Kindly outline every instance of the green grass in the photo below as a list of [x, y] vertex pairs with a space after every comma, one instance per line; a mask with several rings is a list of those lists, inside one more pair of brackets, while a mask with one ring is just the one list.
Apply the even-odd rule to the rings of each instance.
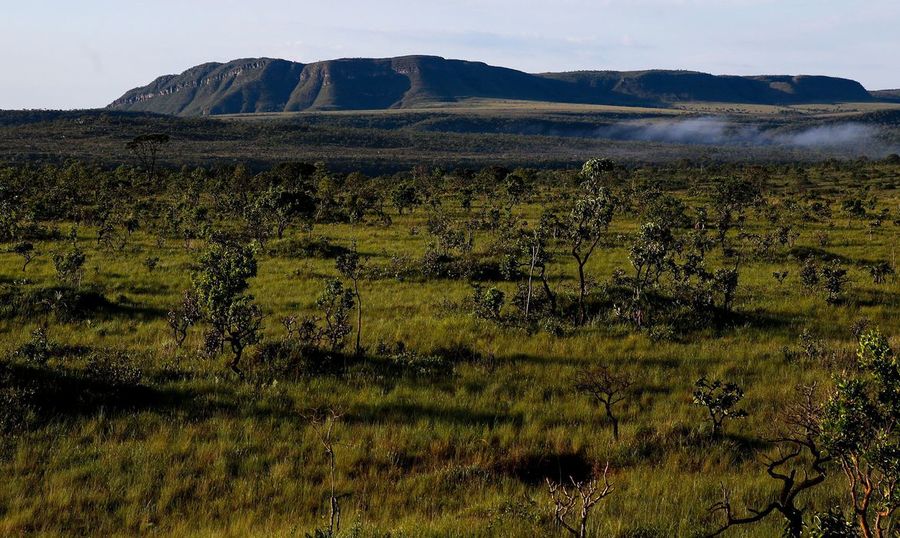
[[[363, 283], [365, 347], [398, 340], [423, 353], [461, 343], [495, 359], [494, 364], [460, 364], [449, 379], [373, 378], [360, 371], [260, 386], [240, 382], [225, 372], [224, 358], [204, 359], [192, 351], [200, 344], [197, 328], [180, 351], [173, 348], [164, 315], [189, 284], [188, 268], [197, 255], [174, 240], [159, 249], [154, 238], [139, 232], [122, 252], [98, 249], [91, 229], [82, 229], [81, 244], [88, 256], [85, 285], [101, 286], [107, 298], [130, 308], [75, 323], [49, 325], [49, 336], [55, 344], [129, 350], [155, 394], [147, 403], [128, 410], [100, 407], [56, 417], [39, 427], [3, 438], [0, 459], [0, 534], [94, 535], [301, 536], [326, 521], [326, 456], [303, 415], [309, 408], [330, 406], [346, 413], [337, 430], [338, 492], [351, 494], [343, 502], [343, 530], [409, 536], [517, 536], [553, 534], [544, 484], [529, 478], [535, 469], [552, 468], [572, 453], [592, 464], [611, 462], [614, 493], [598, 507], [590, 528], [596, 536], [632, 536], [639, 528], [666, 536], [690, 536], [714, 529], [719, 521], [707, 512], [724, 483], [735, 490], [735, 507], [764, 500], [773, 488], [752, 451], [798, 383], [830, 380], [824, 365], [786, 360], [782, 348], [794, 346], [805, 328], [842, 350], [852, 348], [851, 322], [865, 316], [897, 342], [900, 330], [900, 286], [895, 278], [878, 287], [862, 268], [852, 267], [847, 305], [833, 306], [797, 284], [797, 260], [751, 261], [743, 267], [736, 309], [749, 320], [719, 334], [709, 331], [678, 341], [653, 341], [646, 335], [601, 321], [561, 338], [501, 326], [440, 307], [441, 300], [461, 301], [471, 293], [467, 282], [454, 280], [403, 282], [384, 280]], [[281, 316], [312, 313], [324, 278], [337, 275], [332, 260], [276, 258], [263, 253], [250, 291], [264, 310], [266, 339], [281, 338]], [[393, 226], [319, 225], [314, 231], [343, 246], [354, 240], [374, 263], [386, 263], [385, 255], [421, 256], [427, 238], [409, 232], [424, 223], [424, 212], [394, 216]], [[598, 409], [571, 388], [576, 369], [600, 361], [635, 375], [641, 392], [622, 407], [621, 441], [615, 442]], [[721, 442], [703, 440], [703, 412], [690, 404], [693, 382], [702, 375], [732, 379], [746, 389], [747, 419], [727, 425], [728, 438]], [[870, 239], [864, 223], [838, 215], [826, 251], [853, 259], [893, 259], [898, 229], [889, 222]], [[589, 274], [602, 283], [618, 268], [630, 270], [625, 245], [599, 250], [588, 266]], [[5, 356], [27, 341], [38, 320], [0, 319], [0, 352]], [[27, 269], [28, 289], [54, 285], [54, 273], [49, 254], [59, 245], [41, 242], [40, 255]], [[842, 478], [836, 473], [806, 499], [813, 508], [824, 509], [843, 502]], [[574, 287], [575, 267], [559, 245], [549, 273], [558, 288]], [[781, 531], [776, 517], [759, 525], [733, 529], [728, 536], [775, 536]], [[0, 257], [0, 282], [23, 279], [18, 257], [4, 252]], [[803, 225], [797, 246], [814, 246], [819, 225]], [[76, 355], [51, 359], [62, 370], [83, 368]], [[160, 256], [160, 266], [151, 274], [140, 262], [148, 255]], [[882, 193], [881, 204], [895, 209], [899, 200], [895, 191]], [[612, 234], [636, 229], [637, 221], [618, 220]], [[785, 268], [792, 273], [783, 286], [776, 284], [771, 272]], [[534, 203], [523, 210], [532, 219], [540, 208]], [[495, 283], [510, 296], [514, 283]]]

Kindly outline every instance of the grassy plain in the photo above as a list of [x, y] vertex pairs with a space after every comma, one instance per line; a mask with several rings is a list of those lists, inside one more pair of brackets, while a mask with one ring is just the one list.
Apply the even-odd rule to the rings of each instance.
[[[253, 385], [226, 373], [222, 360], [198, 356], [199, 332], [194, 330], [182, 349], [175, 349], [164, 316], [189, 284], [189, 269], [199, 253], [170, 238], [162, 244], [140, 230], [122, 251], [98, 248], [95, 229], [81, 227], [79, 243], [87, 255], [86, 286], [98, 288], [113, 305], [80, 322], [49, 325], [49, 339], [68, 350], [51, 360], [50, 367], [61, 376], [85, 368], [82, 349], [122, 349], [144, 375], [135, 405], [59, 406], [60, 412], [37, 428], [3, 438], [0, 451], [0, 535], [95, 535], [300, 536], [324, 524], [328, 467], [320, 443], [303, 415], [312, 407], [339, 407], [346, 413], [336, 429], [338, 492], [344, 494], [342, 536], [531, 536], [554, 534], [543, 478], [585, 473], [587, 468], [609, 462], [614, 493], [598, 508], [589, 528], [595, 536], [695, 536], [714, 529], [719, 520], [707, 512], [724, 483], [735, 490], [735, 505], [761, 503], [774, 488], [754, 454], [767, 448], [760, 440], [799, 382], [830, 382], [827, 365], [785, 356], [805, 329], [838, 350], [852, 350], [851, 324], [862, 316], [891, 336], [896, 350], [900, 333], [900, 286], [896, 278], [874, 285], [864, 265], [879, 258], [896, 262], [897, 226], [889, 222], [872, 232], [865, 221], [844, 216], [835, 200], [833, 224], [800, 222], [794, 247], [778, 247], [773, 260], [751, 260], [742, 267], [736, 308], [741, 319], [729, 328], [659, 342], [604, 317], [563, 337], [496, 325], [457, 307], [472, 293], [468, 283], [458, 280], [364, 281], [364, 347], [400, 341], [421, 354], [461, 346], [473, 349], [483, 359], [459, 363], [447, 377], [384, 376], [365, 362], [344, 373]], [[266, 339], [282, 338], [281, 317], [313, 312], [324, 278], [338, 276], [331, 259], [274, 256], [262, 251], [250, 291], [264, 310]], [[354, 241], [373, 264], [386, 264], [391, 255], [421, 256], [425, 248], [425, 211], [393, 216], [393, 225], [317, 224], [313, 233], [345, 246]], [[622, 439], [615, 443], [599, 409], [571, 387], [577, 368], [602, 362], [636, 377], [639, 389], [622, 408]], [[693, 382], [703, 375], [733, 380], [745, 389], [748, 419], [730, 424], [724, 441], [708, 440], [702, 411], [690, 404]], [[804, 247], [839, 257], [851, 272], [846, 302], [836, 307], [799, 285], [797, 253]], [[859, 177], [818, 167], [809, 173], [815, 191], [827, 194], [869, 185], [880, 206], [898, 211], [900, 168], [874, 166]], [[19, 257], [0, 253], [0, 283], [34, 289], [55, 285], [51, 254], [62, 242], [38, 242], [40, 255], [23, 274]], [[625, 237], [640, 225], [634, 217], [617, 217], [606, 245], [589, 261], [588, 274], [599, 283], [608, 280], [616, 269], [631, 271]], [[10, 356], [42, 321], [6, 316], [0, 320], [0, 356]], [[575, 287], [575, 266], [562, 245], [555, 245], [550, 282], [561, 291]], [[807, 499], [813, 508], [826, 509], [842, 502], [842, 479], [836, 473]], [[733, 529], [727, 536], [777, 536], [781, 523], [774, 518], [758, 525]], [[535, 220], [546, 201], [539, 196], [518, 210], [529, 221]], [[269, 244], [272, 250], [303, 235], [292, 230], [285, 239]], [[141, 261], [152, 255], [161, 258], [153, 273]], [[790, 271], [783, 285], [773, 279], [773, 271]], [[762, 231], [764, 222], [754, 217], [748, 229]], [[494, 282], [511, 296], [515, 283]], [[476, 251], [489, 241], [484, 232], [476, 238]], [[697, 202], [696, 193], [683, 191], [678, 196]], [[826, 248], [817, 242], [820, 232], [829, 238]]]

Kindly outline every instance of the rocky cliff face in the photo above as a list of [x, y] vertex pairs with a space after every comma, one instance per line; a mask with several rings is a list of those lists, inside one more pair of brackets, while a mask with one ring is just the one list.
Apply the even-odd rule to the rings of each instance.
[[110, 109], [152, 112], [184, 116], [313, 110], [347, 110], [401, 108], [473, 98], [491, 98], [601, 104], [662, 104], [679, 101], [706, 101], [777, 104], [866, 101], [873, 98], [859, 83], [846, 79], [810, 76], [764, 76], [754, 77], [716, 76], [703, 73], [675, 71], [613, 72], [608, 71], [531, 74], [481, 63], [446, 59], [430, 56], [409, 56], [389, 59], [345, 59], [305, 64], [276, 59], [261, 58], [202, 64], [177, 75], [159, 77], [147, 86], [130, 91], [109, 105]]

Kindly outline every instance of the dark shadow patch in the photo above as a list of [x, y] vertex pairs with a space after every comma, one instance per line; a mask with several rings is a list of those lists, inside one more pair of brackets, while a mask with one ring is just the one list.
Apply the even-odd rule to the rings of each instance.
[[519, 455], [510, 455], [497, 462], [495, 466], [495, 471], [500, 474], [512, 477], [526, 484], [534, 486], [541, 484], [548, 480], [559, 483], [567, 482], [571, 479], [578, 481], [588, 480], [595, 475], [595, 464], [587, 458], [584, 454], [575, 452], [553, 454], [549, 453], [527, 453]]
[[120, 371], [115, 367], [99, 368], [95, 371], [78, 371], [13, 364], [0, 366], [0, 385], [5, 390], [21, 391], [28, 395], [23, 402], [34, 417], [34, 422], [38, 425], [54, 419], [92, 415], [101, 410], [113, 413], [145, 409], [157, 409], [177, 404], [171, 396], [138, 382], [132, 372]]
[[334, 259], [349, 252], [346, 247], [334, 244], [327, 237], [305, 237], [301, 238], [294, 238], [279, 240], [270, 243], [267, 247], [267, 253], [272, 256], [277, 257], [295, 259], [309, 258], [324, 259]]

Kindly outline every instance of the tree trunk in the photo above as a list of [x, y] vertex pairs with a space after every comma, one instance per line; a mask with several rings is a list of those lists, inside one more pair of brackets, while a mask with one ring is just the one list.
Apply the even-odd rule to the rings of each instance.
[[585, 324], [586, 314], [585, 298], [586, 292], [586, 288], [584, 272], [584, 265], [586, 264], [576, 257], [578, 261], [579, 283], [578, 317], [578, 326]]
[[530, 308], [530, 304], [532, 295], [533, 280], [533, 276], [535, 267], [536, 259], [538, 252], [538, 247], [532, 247], [532, 255], [529, 273], [526, 302], [525, 309], [525, 317], [526, 321], [528, 320]]
[[356, 340], [355, 353], [357, 357], [361, 355], [361, 332], [362, 316], [361, 295], [360, 297], [358, 282], [354, 279], [354, 288], [356, 297], [357, 305], [357, 329]]
[[785, 531], [786, 535], [792, 538], [801, 538], [803, 529], [803, 522], [802, 513], [795, 509], [787, 509], [784, 513], [785, 518], [787, 519], [787, 523]]
[[541, 271], [539, 276], [542, 282], [542, 286], [550, 301], [552, 309], [556, 312], [557, 304], [556, 297], [550, 287], [545, 275], [546, 267], [542, 265], [541, 267]]
[[244, 379], [244, 375], [238, 366], [242, 356], [243, 348], [242, 346], [237, 346], [232, 342], [232, 348], [234, 352], [234, 356], [232, 360], [229, 364], [230, 369], [242, 380]]
[[614, 440], [617, 441], [619, 440], [619, 422], [618, 418], [614, 416], [612, 412], [611, 405], [606, 405], [606, 410], [607, 416], [610, 420], [613, 432]]

